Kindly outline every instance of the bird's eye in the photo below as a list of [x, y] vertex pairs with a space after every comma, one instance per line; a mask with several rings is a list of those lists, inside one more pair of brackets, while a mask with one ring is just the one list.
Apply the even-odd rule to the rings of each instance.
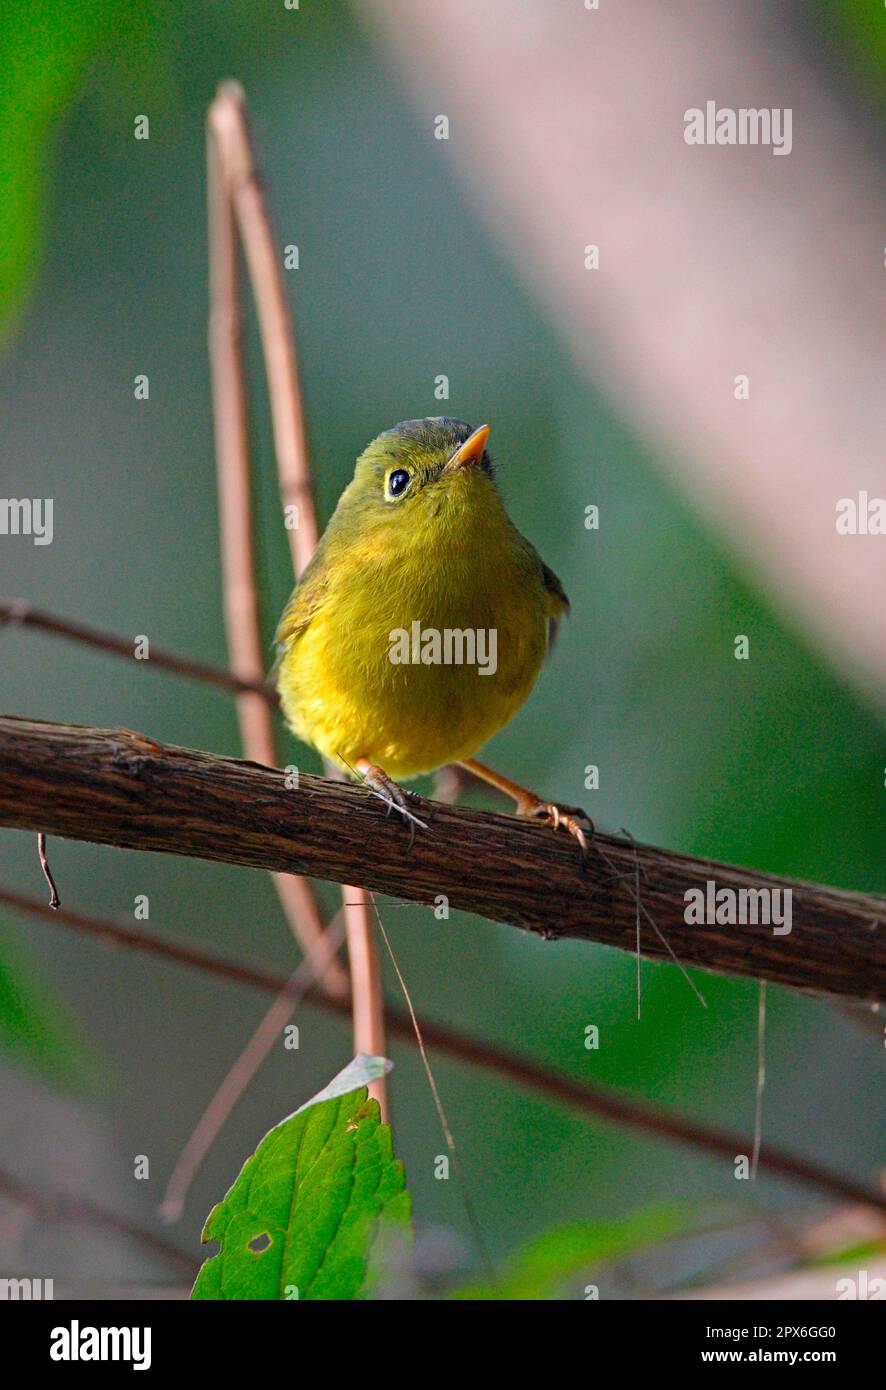
[[411, 480], [411, 476], [407, 469], [400, 468], [395, 470], [389, 475], [388, 482], [388, 494], [392, 497], [396, 497], [403, 494], [408, 487]]

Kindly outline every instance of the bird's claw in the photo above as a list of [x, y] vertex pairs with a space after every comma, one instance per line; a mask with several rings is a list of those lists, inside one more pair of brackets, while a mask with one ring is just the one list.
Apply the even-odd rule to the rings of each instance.
[[415, 795], [405, 791], [381, 768], [374, 766], [363, 769], [363, 779], [365, 784], [373, 794], [385, 803], [387, 817], [394, 809], [410, 827], [410, 848], [414, 840], [415, 826], [427, 829], [427, 823], [414, 814], [408, 807], [407, 795]]
[[582, 808], [560, 805], [533, 797], [519, 802], [517, 806], [517, 815], [536, 821], [555, 830], [563, 830], [575, 839], [579, 847], [582, 862], [587, 861], [588, 839], [581, 822], [584, 822], [591, 837], [595, 834], [592, 820]]

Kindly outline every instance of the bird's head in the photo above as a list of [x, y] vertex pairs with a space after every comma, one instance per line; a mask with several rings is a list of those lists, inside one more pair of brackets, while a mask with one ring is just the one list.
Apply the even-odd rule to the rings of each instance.
[[394, 528], [420, 532], [426, 524], [456, 527], [469, 516], [502, 506], [493, 479], [493, 464], [485, 448], [490, 429], [485, 425], [475, 429], [463, 421], [446, 417], [431, 417], [398, 423], [372, 441], [357, 461], [354, 478], [345, 495], [349, 507], [358, 508], [367, 520], [371, 517], [386, 530]]

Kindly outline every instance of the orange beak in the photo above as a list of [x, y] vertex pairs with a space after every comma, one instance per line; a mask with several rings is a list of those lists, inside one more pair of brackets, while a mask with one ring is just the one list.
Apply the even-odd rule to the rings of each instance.
[[446, 464], [446, 471], [457, 470], [475, 463], [479, 463], [482, 458], [490, 432], [488, 425], [483, 425], [474, 431], [464, 443], [457, 450]]

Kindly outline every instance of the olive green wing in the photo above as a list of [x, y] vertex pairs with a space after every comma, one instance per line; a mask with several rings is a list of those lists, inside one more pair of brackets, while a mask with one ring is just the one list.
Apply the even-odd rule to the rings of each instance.
[[513, 533], [524, 558], [526, 568], [527, 582], [531, 585], [541, 582], [548, 624], [548, 640], [547, 645], [548, 655], [552, 650], [556, 639], [560, 619], [570, 612], [569, 600], [557, 575], [547, 566], [530, 541], [514, 527]]
[[541, 572], [542, 582], [550, 602], [552, 617], [558, 618], [569, 613], [570, 609], [570, 603], [560, 580], [556, 575], [539, 557], [538, 561]]
[[548, 643], [548, 653], [552, 651], [555, 643], [561, 618], [568, 615], [570, 610], [570, 603], [560, 580], [556, 575], [539, 557], [542, 581], [549, 604]]
[[292, 644], [305, 630], [324, 601], [328, 590], [327, 570], [323, 560], [322, 551], [318, 549], [301, 576], [283, 612], [274, 637], [274, 642], [277, 652], [277, 663]]

